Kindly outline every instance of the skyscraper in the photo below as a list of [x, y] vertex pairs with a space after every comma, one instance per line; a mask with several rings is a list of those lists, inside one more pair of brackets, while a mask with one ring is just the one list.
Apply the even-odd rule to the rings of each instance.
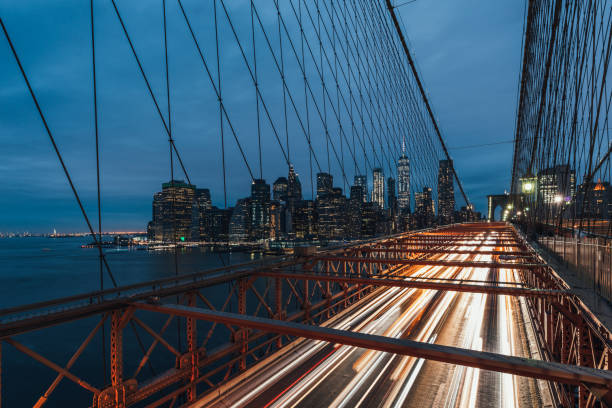
[[209, 189], [203, 189], [197, 188], [195, 192], [194, 202], [192, 210], [192, 240], [206, 240], [208, 237], [205, 228], [207, 223], [205, 219], [212, 206], [211, 198]]
[[403, 151], [397, 163], [397, 200], [398, 210], [401, 212], [409, 212], [410, 208], [410, 164], [408, 158]]
[[438, 183], [438, 216], [441, 224], [448, 224], [453, 222], [455, 206], [454, 185], [452, 166], [452, 161], [448, 160], [440, 160], [439, 164]]
[[249, 236], [251, 223], [250, 216], [250, 198], [245, 198], [243, 199], [239, 199], [236, 204], [231, 215], [229, 226], [229, 240], [236, 242], [248, 240]]
[[576, 182], [575, 171], [571, 169], [568, 165], [558, 165], [553, 167], [541, 170], [538, 175], [537, 187], [538, 193], [538, 200], [545, 205], [557, 204], [561, 202], [565, 202], [569, 203], [574, 197], [576, 190]]
[[150, 225], [151, 237], [155, 240], [167, 242], [179, 242], [190, 239], [193, 215], [193, 210], [196, 187], [181, 180], [171, 180], [170, 182], [162, 184], [162, 191], [155, 194], [153, 201], [153, 217]]
[[273, 184], [273, 199], [279, 201], [286, 201], [288, 192], [288, 182], [287, 178], [283, 177], [279, 177]]
[[347, 204], [346, 234], [348, 238], [356, 239], [361, 237], [362, 208], [364, 204], [363, 199], [363, 191], [361, 186], [354, 185], [356, 186], [351, 186], [350, 193], [350, 198]]
[[435, 212], [434, 201], [432, 195], [432, 189], [428, 187], [424, 187], [422, 192], [415, 193], [415, 217], [420, 228], [429, 227], [433, 223], [435, 216]]
[[375, 168], [373, 171], [373, 184], [372, 197], [372, 201], [378, 205], [380, 209], [384, 209], [384, 177], [383, 172], [381, 168]]
[[362, 195], [362, 201], [367, 203], [368, 199], [367, 175], [355, 175], [354, 178], [354, 185], [357, 186], [361, 187]]
[[268, 238], [269, 234], [270, 214], [270, 186], [262, 179], [256, 179], [252, 181], [251, 189], [250, 212], [251, 227], [250, 231], [253, 238], [258, 239]]
[[301, 185], [298, 174], [294, 170], [293, 165], [290, 165], [289, 167], [287, 196], [288, 201], [292, 200], [293, 201], [297, 201], [302, 200], [302, 190]]
[[333, 176], [328, 173], [320, 172], [322, 173], [317, 173], [317, 191], [316, 198], [321, 199], [331, 194], [333, 187]]
[[312, 200], [301, 200], [297, 206], [295, 213], [294, 226], [295, 224], [295, 237], [299, 239], [312, 239], [316, 237], [317, 231], [317, 214], [315, 204]]

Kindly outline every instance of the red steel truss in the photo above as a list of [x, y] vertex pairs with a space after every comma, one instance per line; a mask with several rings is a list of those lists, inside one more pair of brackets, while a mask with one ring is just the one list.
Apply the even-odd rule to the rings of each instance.
[[[49, 386], [36, 391], [40, 396], [31, 403], [40, 408], [55, 397], [59, 386], [67, 381], [90, 395], [92, 407], [176, 406], [183, 401], [196, 401], [198, 397], [243, 372], [268, 355], [300, 337], [351, 345], [553, 381], [559, 402], [566, 407], [590, 407], [611, 403], [612, 376], [608, 364], [611, 347], [610, 333], [577, 297], [571, 294], [568, 286], [530, 247], [524, 237], [507, 224], [488, 224], [460, 225], [361, 242], [326, 251], [303, 250], [296, 254], [148, 282], [0, 311], [0, 347], [6, 360], [7, 350], [22, 353], [48, 369], [54, 376]], [[544, 358], [540, 361], [332, 329], [322, 326], [326, 320], [342, 311], [349, 312], [374, 293], [390, 287], [409, 287], [429, 290], [491, 293], [525, 297]], [[411, 268], [421, 265], [460, 269], [469, 268], [507, 269], [518, 271], [521, 283], [408, 277]], [[32, 342], [33, 334], [43, 342], [47, 331], [56, 326], [63, 327], [78, 321], [90, 328], [65, 362], [59, 363], [44, 353], [45, 348]], [[101, 336], [106, 326], [107, 378], [101, 382], [99, 373], [76, 373], [75, 368], [79, 359]], [[465, 261], [441, 259], [442, 255], [469, 254]], [[487, 240], [487, 232], [500, 232], [503, 239]], [[140, 355], [131, 353], [133, 341], [139, 345]], [[478, 261], [480, 255], [492, 256], [493, 261]]]

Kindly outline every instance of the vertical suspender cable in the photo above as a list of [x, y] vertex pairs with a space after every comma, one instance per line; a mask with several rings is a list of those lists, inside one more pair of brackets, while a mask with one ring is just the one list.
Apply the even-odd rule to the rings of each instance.
[[223, 112], [222, 90], [221, 85], [220, 60], [218, 27], [217, 10], [217, 0], [213, 0], [215, 30], [216, 55], [217, 75], [218, 101], [219, 105], [220, 137], [222, 154], [223, 188], [224, 192], [224, 208], [227, 209], [227, 194], [226, 175], [225, 156], [224, 135]]
[[105, 256], [101, 251], [101, 247], [98, 243], [98, 237], [83, 206], [82, 202], [66, 166], [46, 119], [23, 66], [1, 17], [0, 18], [0, 25], [6, 38], [12, 53], [18, 66], [44, 127], [64, 173], [81, 212], [96, 246], [100, 249], [101, 254], [105, 268], [114, 286], [117, 287], [117, 283], [111, 271]]
[[255, 32], [253, 7], [253, 0], [251, 0], [250, 3], [251, 27], [252, 37], [253, 59], [254, 69], [253, 68], [254, 76], [254, 83], [256, 102], [257, 130], [258, 145], [259, 161], [260, 179], [263, 179], [262, 153], [261, 140], [260, 108], [259, 105], [259, 89], [257, 67], [257, 60], [256, 47]]
[[[424, 102], [433, 125], [447, 159], [453, 163], [441, 134], [424, 89], [417, 72], [413, 61], [397, 19], [391, 0], [385, 0], [393, 21], [395, 27], [403, 47], [403, 48], [419, 90]], [[466, 203], [467, 208], [472, 207], [464, 190], [453, 164], [451, 167], [454, 176], [458, 186]]]
[[[171, 212], [173, 219], [174, 264], [175, 268], [175, 276], [179, 276], [178, 253], [177, 221], [175, 212], [176, 192], [174, 177], [173, 146], [171, 111], [171, 99], [170, 92], [169, 69], [168, 54], [167, 31], [166, 4], [166, 0], [162, 0], [163, 20], [164, 53], [166, 88], [167, 98], [168, 132], [169, 150], [170, 180], [172, 191]], [[178, 349], [181, 350], [181, 319], [177, 317], [177, 339]], [[179, 304], [179, 297], [177, 296], [176, 300]]]
[[[104, 291], [104, 286], [103, 261], [101, 245], [102, 241], [101, 230], [102, 230], [101, 203], [100, 171], [99, 148], [98, 118], [97, 99], [96, 59], [95, 46], [94, 11], [93, 0], [90, 0], [90, 16], [91, 38], [92, 62], [92, 84], [93, 96], [94, 118], [95, 145], [96, 159], [97, 202], [98, 220], [98, 238], [99, 260], [99, 269], [100, 291]], [[105, 379], [107, 375], [105, 336], [105, 324], [103, 321], [101, 329], [101, 353], [103, 364], [103, 373]]]

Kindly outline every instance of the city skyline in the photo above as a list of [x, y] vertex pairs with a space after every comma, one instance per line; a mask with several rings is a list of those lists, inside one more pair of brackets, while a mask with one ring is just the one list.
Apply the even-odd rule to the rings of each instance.
[[199, 188], [182, 180], [172, 180], [162, 184], [162, 191], [153, 194], [152, 218], [147, 227], [147, 238], [153, 242], [173, 243], [186, 241], [207, 242], [227, 242], [240, 243], [263, 240], [324, 242], [369, 238], [381, 235], [454, 223], [458, 221], [471, 221], [479, 219], [480, 213], [473, 214], [464, 207], [457, 212], [455, 206], [454, 181], [450, 170], [452, 163], [440, 159], [437, 186], [438, 211], [436, 212], [434, 189], [428, 186], [414, 193], [414, 212], [411, 212], [410, 192], [402, 191], [403, 204], [402, 208], [398, 205], [396, 179], [401, 179], [405, 189], [410, 183], [409, 162], [403, 153], [397, 159], [397, 173], [385, 174], [381, 168], [372, 169], [372, 196], [367, 198], [367, 177], [363, 175], [356, 176], [348, 191], [334, 185], [333, 175], [322, 171], [316, 174], [316, 195], [311, 199], [304, 197], [300, 180], [292, 165], [288, 167], [287, 177], [279, 176], [271, 186], [265, 179], [255, 179], [251, 182], [250, 195], [238, 199], [233, 206], [219, 208], [212, 202], [209, 188]]
[[[438, 10], [421, 1], [398, 9], [406, 24], [407, 34], [413, 46], [451, 153], [470, 199], [481, 212], [486, 206], [485, 198], [495, 187], [468, 158], [475, 150], [452, 150], [456, 147], [489, 141], [492, 134], [497, 141], [511, 139], [510, 131], [502, 135], [497, 131], [501, 122], [511, 129], [515, 105], [515, 79], [519, 68], [522, 7], [518, 5], [493, 6], [481, 5], [470, 13], [449, 2]], [[136, 229], [149, 218], [149, 196], [162, 180], [169, 180], [167, 142], [141, 79], [109, 6], [102, 3], [99, 7], [100, 118], [103, 230]], [[68, 38], [84, 38], [89, 24], [87, 6], [68, 0], [63, 6], [53, 5], [36, 9], [25, 3], [14, 3], [3, 16], [17, 47], [23, 51], [23, 60], [41, 97], [41, 102], [58, 137], [58, 144], [68, 163], [88, 215], [96, 218], [95, 165], [93, 158], [93, 140], [82, 138], [92, 134], [89, 60], [81, 57], [89, 51], [87, 42], [76, 42], [73, 48], [62, 46]], [[84, 231], [86, 227], [43, 131], [6, 43], [1, 42], [0, 57], [9, 62], [0, 68], [0, 85], [11, 104], [0, 107], [0, 122], [12, 141], [0, 152], [1, 170], [8, 199], [1, 199], [0, 231]], [[223, 206], [225, 199], [222, 191], [216, 101], [199, 98], [205, 83], [187, 37], [170, 36], [169, 40], [171, 63], [170, 68], [177, 78], [199, 78], [193, 83], [176, 80], [173, 100], [176, 122], [173, 127], [174, 137], [193, 182], [211, 188], [213, 203]], [[144, 67], [160, 100], [164, 91], [162, 72], [157, 69], [162, 57], [158, 44], [159, 34], [138, 21], [131, 21], [129, 28], [139, 50], [148, 50], [143, 55]], [[295, 143], [302, 130], [290, 122], [291, 160], [300, 174], [305, 197], [310, 196], [311, 188], [308, 148], [303, 141]], [[243, 165], [236, 161], [228, 169], [227, 202], [236, 202], [249, 180]], [[467, 40], [477, 41], [486, 48], [500, 70], [483, 69], [477, 58], [458, 58], [467, 51], [460, 43]], [[474, 107], [474, 111], [496, 99], [499, 108], [491, 114], [491, 122], [476, 121], [469, 113], [464, 120], [455, 113], [457, 104]], [[510, 159], [492, 160], [492, 156], [509, 157], [510, 144], [482, 149], [496, 154], [485, 157], [505, 174], [510, 165]], [[265, 160], [262, 176], [270, 182], [287, 167], [282, 160]], [[371, 184], [371, 169], [360, 162], [360, 169], [353, 174], [352, 164], [346, 166], [346, 179], [340, 186], [347, 190], [355, 175], [366, 173]], [[449, 42], [441, 42], [439, 47], [430, 47], [431, 42], [455, 29], [458, 24], [471, 27]], [[50, 104], [50, 100], [61, 89], [71, 89], [75, 97]], [[252, 143], [244, 152], [253, 162], [254, 178], [261, 178], [256, 163], [256, 152]], [[255, 140], [256, 130], [239, 125], [240, 138]], [[158, 9], [141, 7], [142, 19], [158, 18]], [[332, 152], [331, 172], [336, 180], [344, 179]], [[473, 93], [462, 90], [474, 86], [482, 90], [479, 99], [464, 99]], [[228, 83], [228, 92], [247, 88], [245, 82]], [[177, 8], [169, 12], [170, 25], [179, 26]], [[487, 28], [468, 23], [487, 14]], [[47, 22], [60, 17], [71, 24], [50, 27]], [[241, 154], [229, 143], [228, 156], [238, 158]], [[498, 36], [480, 36], [480, 30], [497, 30]], [[266, 157], [283, 157], [277, 148], [266, 152]], [[231, 31], [222, 26], [221, 38], [230, 39]], [[128, 3], [120, 7], [128, 15], [134, 11]], [[492, 39], [500, 36], [512, 40], [496, 44]], [[273, 140], [273, 131], [263, 128], [267, 140]], [[21, 152], [25, 146], [32, 146], [26, 159]], [[209, 52], [213, 43], [205, 41], [201, 45]], [[215, 153], [207, 160], [200, 160], [205, 152]], [[45, 49], [55, 49], [59, 54], [51, 57]], [[234, 74], [226, 61], [227, 79]], [[237, 99], [252, 95], [248, 93], [236, 92]], [[115, 65], [108, 57], [119, 52]], [[388, 163], [371, 163], [374, 167], [384, 165], [386, 174]], [[125, 89], [129, 94], [124, 98], [116, 99]], [[318, 140], [317, 152], [325, 149]], [[113, 75], [104, 74], [114, 65]], [[324, 160], [321, 171], [329, 171]], [[30, 17], [21, 25], [25, 13]], [[267, 71], [261, 70], [263, 83]], [[497, 86], [488, 92], [491, 83]]]

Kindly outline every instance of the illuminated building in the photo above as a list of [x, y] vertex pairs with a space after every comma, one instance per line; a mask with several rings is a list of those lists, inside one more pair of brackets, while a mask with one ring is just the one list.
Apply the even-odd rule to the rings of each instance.
[[250, 233], [251, 220], [250, 219], [250, 198], [245, 198], [237, 201], [232, 213], [229, 225], [229, 240], [235, 242], [244, 241], [248, 240]]
[[333, 186], [333, 177], [331, 174], [322, 172], [317, 174], [317, 190], [316, 199], [320, 199], [330, 194], [331, 194]]
[[432, 189], [428, 187], [424, 187], [422, 192], [415, 193], [415, 211], [414, 216], [416, 220], [418, 228], [423, 228], [431, 226], [435, 217], [435, 210], [434, 201], [432, 195]]
[[380, 210], [378, 208], [377, 204], [371, 202], [363, 203], [361, 218], [361, 238], [371, 238], [376, 236], [376, 226], [380, 218], [379, 214]]
[[603, 182], [599, 179], [597, 183], [582, 184], [578, 187], [578, 191], [576, 195], [576, 212], [575, 216], [578, 218], [593, 219], [612, 219], [612, 188], [609, 182]]
[[373, 171], [373, 183], [372, 198], [372, 202], [376, 203], [380, 209], [384, 209], [384, 177], [383, 172], [381, 168], [375, 168]]
[[448, 224], [453, 222], [455, 207], [454, 184], [452, 165], [452, 161], [448, 160], [440, 160], [439, 164], [438, 183], [438, 216], [441, 224]]
[[287, 178], [283, 177], [279, 177], [273, 184], [273, 199], [277, 201], [287, 201], [288, 186], [288, 182]]
[[162, 191], [155, 194], [153, 200], [153, 215], [149, 230], [152, 239], [157, 241], [170, 242], [179, 242], [190, 240], [192, 235], [193, 208], [196, 189], [194, 185], [186, 183], [181, 180], [174, 180], [162, 184]]
[[569, 203], [575, 195], [576, 185], [575, 171], [571, 169], [568, 165], [558, 165], [553, 167], [542, 170], [538, 173], [537, 189], [539, 202], [546, 206], [563, 202]]
[[296, 208], [293, 222], [295, 229], [295, 238], [309, 240], [314, 239], [317, 235], [317, 214], [315, 204], [312, 200], [301, 200]]
[[206, 222], [205, 220], [207, 212], [212, 208], [211, 198], [209, 189], [200, 189], [196, 188], [195, 192], [194, 203], [192, 210], [192, 239], [198, 241], [204, 241], [207, 239], [206, 226]]
[[362, 208], [364, 204], [363, 199], [363, 190], [361, 186], [356, 185], [351, 187], [350, 192], [350, 197], [347, 204], [346, 235], [349, 239], [359, 239], [361, 236]]
[[206, 211], [206, 215], [204, 218], [205, 225], [204, 230], [206, 234], [206, 241], [215, 242], [228, 242], [230, 238], [229, 233], [229, 228], [233, 210], [233, 208], [223, 209], [213, 207]]
[[367, 176], [365, 175], [355, 175], [354, 178], [354, 185], [357, 186], [361, 187], [362, 191], [362, 202], [367, 202], [368, 200], [368, 195]]
[[264, 239], [269, 237], [270, 209], [270, 186], [262, 179], [255, 179], [252, 183], [251, 188], [250, 211], [250, 220], [251, 224], [249, 233], [252, 238], [257, 239]]
[[316, 208], [318, 215], [318, 235], [321, 240], [334, 240], [343, 239], [345, 234], [346, 206], [346, 199], [342, 193], [342, 189], [338, 188], [333, 188], [330, 192], [321, 196], [316, 202]]
[[398, 210], [401, 212], [410, 212], [410, 164], [408, 158], [403, 151], [397, 163], [397, 200]]
[[282, 225], [283, 227], [282, 215], [283, 207], [281, 203], [275, 200], [270, 202], [269, 213], [270, 213], [269, 232], [269, 237], [272, 239], [280, 239], [283, 234]]
[[302, 199], [302, 190], [301, 185], [298, 174], [294, 170], [293, 165], [290, 165], [289, 168], [287, 191], [287, 201], [298, 201]]

